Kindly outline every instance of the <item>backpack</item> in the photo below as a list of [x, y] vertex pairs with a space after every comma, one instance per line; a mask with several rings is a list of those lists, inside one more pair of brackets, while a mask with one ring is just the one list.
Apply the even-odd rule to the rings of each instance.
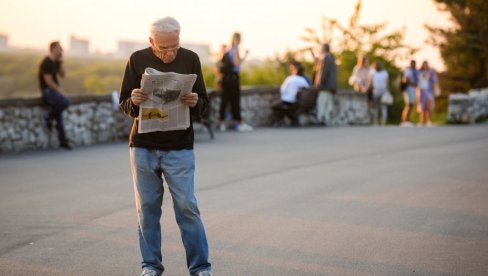
[[219, 63], [219, 72], [223, 74], [227, 74], [234, 73], [234, 65], [232, 60], [231, 59], [229, 52], [226, 52]]

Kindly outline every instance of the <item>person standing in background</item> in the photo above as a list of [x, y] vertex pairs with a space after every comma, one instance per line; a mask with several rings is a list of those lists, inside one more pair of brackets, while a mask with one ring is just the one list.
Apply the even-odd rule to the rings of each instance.
[[69, 107], [69, 100], [64, 96], [65, 92], [61, 87], [58, 77], [65, 78], [65, 71], [63, 63], [63, 49], [58, 41], [50, 42], [49, 49], [49, 55], [45, 57], [39, 65], [38, 76], [38, 82], [41, 90], [43, 102], [50, 106], [51, 109], [48, 115], [45, 119], [46, 126], [50, 132], [53, 127], [53, 121], [56, 121], [56, 126], [60, 147], [70, 150], [72, 147], [66, 136], [62, 112]]
[[405, 84], [404, 97], [405, 106], [402, 113], [402, 121], [400, 126], [414, 126], [410, 121], [410, 115], [415, 102], [416, 92], [418, 84], [418, 71], [416, 67], [416, 61], [411, 59], [410, 66], [405, 69], [403, 73], [401, 82]]
[[330, 48], [329, 44], [323, 44], [322, 46], [321, 55], [317, 58], [315, 58], [316, 62], [316, 67], [314, 81], [314, 85], [319, 91], [316, 105], [318, 122], [325, 125], [330, 124], [331, 114], [334, 107], [333, 96], [336, 92], [337, 88], [337, 67], [335, 62], [335, 58], [330, 52]]
[[383, 98], [384, 94], [388, 93], [388, 82], [389, 76], [387, 71], [383, 69], [382, 63], [378, 62], [375, 65], [375, 69], [371, 71], [370, 80], [373, 86], [373, 108], [372, 113], [373, 119], [373, 123], [375, 126], [378, 125], [378, 114], [381, 106], [381, 125], [385, 127], [388, 117], [387, 104], [383, 102]]
[[215, 69], [214, 71], [216, 78], [216, 90], [220, 92], [222, 91], [222, 85], [223, 73], [221, 72], [221, 68], [225, 65], [222, 64], [223, 62], [224, 57], [227, 53], [227, 46], [226, 44], [222, 44], [218, 55], [218, 60], [215, 65]]
[[417, 97], [418, 109], [420, 113], [420, 119], [419, 126], [424, 125], [428, 127], [432, 127], [432, 113], [435, 105], [434, 96], [434, 91], [436, 84], [437, 86], [438, 78], [436, 73], [433, 69], [429, 68], [429, 65], [427, 61], [424, 61], [420, 69], [419, 74], [419, 79], [417, 91]]
[[232, 36], [231, 47], [228, 53], [224, 57], [222, 61], [225, 63], [230, 63], [231, 65], [229, 70], [221, 70], [222, 75], [222, 95], [220, 109], [220, 131], [225, 131], [227, 128], [225, 120], [225, 113], [228, 105], [230, 104], [233, 121], [237, 126], [237, 131], [253, 131], [252, 127], [244, 122], [241, 117], [240, 98], [240, 72], [242, 63], [246, 58], [249, 52], [246, 49], [244, 56], [241, 56], [239, 46], [241, 42], [241, 33], [234, 33]]
[[353, 71], [349, 79], [349, 83], [353, 88], [355, 92], [362, 93], [367, 93], [369, 85], [369, 79], [370, 71], [369, 62], [367, 57], [359, 56], [358, 59], [357, 64], [354, 66]]

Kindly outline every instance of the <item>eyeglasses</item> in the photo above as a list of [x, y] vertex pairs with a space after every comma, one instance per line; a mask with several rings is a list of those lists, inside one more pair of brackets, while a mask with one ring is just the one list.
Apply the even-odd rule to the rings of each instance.
[[161, 54], [165, 54], [171, 52], [175, 52], [179, 50], [181, 46], [179, 45], [175, 46], [169, 47], [153, 47], [153, 49], [157, 52]]

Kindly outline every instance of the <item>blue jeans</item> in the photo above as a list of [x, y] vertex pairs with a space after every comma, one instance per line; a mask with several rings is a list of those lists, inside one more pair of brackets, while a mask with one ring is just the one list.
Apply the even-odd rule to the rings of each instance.
[[173, 200], [173, 206], [177, 223], [180, 229], [182, 239], [186, 254], [187, 265], [191, 275], [207, 270], [211, 270], [211, 265], [208, 261], [208, 246], [205, 232], [194, 193], [194, 180], [195, 160], [193, 150], [186, 150], [164, 151], [133, 147], [130, 150], [131, 169], [133, 176], [136, 208], [138, 217], [139, 242], [142, 258], [142, 268], [148, 268], [161, 272], [165, 270], [162, 263], [161, 244], [161, 227], [160, 222], [162, 211], [162, 205], [164, 189], [162, 175], [166, 181]]
[[373, 98], [373, 111], [372, 109], [373, 123], [374, 125], [378, 125], [378, 113], [380, 108], [381, 110], [381, 125], [385, 127], [388, 116], [388, 109], [387, 105], [382, 103], [381, 100], [383, 94], [375, 94]]
[[58, 134], [59, 141], [65, 141], [66, 139], [64, 124], [63, 120], [62, 113], [69, 105], [69, 100], [63, 95], [57, 91], [49, 88], [47, 88], [42, 90], [42, 100], [51, 107], [51, 111], [50, 111], [45, 121], [50, 122], [54, 119], [56, 122], [56, 127]]

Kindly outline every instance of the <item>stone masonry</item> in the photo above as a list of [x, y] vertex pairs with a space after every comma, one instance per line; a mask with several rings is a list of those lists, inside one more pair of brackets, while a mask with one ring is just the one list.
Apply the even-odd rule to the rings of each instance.
[[[111, 142], [127, 138], [131, 128], [132, 119], [118, 111], [114, 96], [110, 95], [96, 96], [70, 97], [71, 106], [63, 113], [67, 136], [75, 147], [87, 145]], [[56, 130], [49, 132], [44, 123], [44, 119], [49, 109], [41, 100], [37, 99], [12, 99], [0, 100], [0, 153], [25, 151], [30, 150], [54, 148], [58, 147], [58, 142]], [[255, 127], [273, 125], [271, 105], [279, 99], [279, 89], [275, 87], [263, 87], [261, 88], [244, 88], [241, 97], [242, 116], [244, 121]], [[369, 124], [368, 107], [366, 96], [352, 92], [342, 91], [335, 96], [335, 107], [330, 125], [360, 125]], [[220, 96], [216, 92], [210, 91], [211, 104], [210, 109], [210, 120], [215, 128], [219, 121]], [[309, 118], [308, 122], [313, 122], [313, 118]], [[199, 132], [203, 128], [194, 128]]]
[[473, 124], [479, 120], [488, 118], [488, 88], [483, 89], [475, 90], [470, 90], [467, 94], [459, 93], [453, 93], [449, 95], [448, 116], [448, 123], [456, 123]]

